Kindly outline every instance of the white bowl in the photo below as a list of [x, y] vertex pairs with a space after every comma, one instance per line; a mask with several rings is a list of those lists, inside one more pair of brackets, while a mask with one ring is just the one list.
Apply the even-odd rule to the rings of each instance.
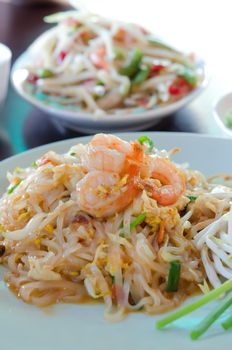
[[34, 95], [30, 94], [25, 88], [25, 81], [27, 77], [27, 72], [24, 68], [30, 60], [30, 54], [37, 45], [39, 46], [45, 39], [53, 33], [54, 27], [43, 34], [18, 58], [13, 67], [12, 72], [12, 81], [16, 90], [22, 97], [33, 105], [47, 113], [60, 125], [71, 129], [88, 133], [103, 131], [107, 132], [112, 131], [123, 131], [128, 130], [132, 131], [144, 129], [156, 124], [163, 118], [175, 112], [189, 103], [198, 96], [207, 85], [208, 81], [208, 74], [206, 70], [204, 61], [200, 59], [197, 60], [197, 65], [200, 70], [202, 70], [204, 77], [200, 85], [186, 96], [175, 102], [166, 106], [156, 107], [153, 110], [141, 111], [141, 108], [137, 108], [133, 113], [114, 115], [108, 115], [97, 117], [92, 114], [80, 111], [75, 111], [59, 106], [55, 106], [48, 105], [48, 103], [39, 99]]
[[216, 123], [226, 136], [228, 136], [232, 137], [232, 129], [231, 129], [226, 126], [226, 113], [231, 109], [232, 111], [232, 92], [230, 92], [225, 95], [218, 100], [215, 105], [214, 108], [213, 112]]
[[9, 77], [10, 67], [11, 60], [12, 54], [9, 48], [3, 44], [1, 42], [0, 45], [0, 106], [4, 101], [7, 93]]

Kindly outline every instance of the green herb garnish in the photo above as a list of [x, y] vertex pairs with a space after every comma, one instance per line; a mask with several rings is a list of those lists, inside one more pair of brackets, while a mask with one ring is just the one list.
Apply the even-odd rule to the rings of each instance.
[[197, 196], [191, 195], [186, 197], [191, 201], [189, 202], [195, 202], [195, 201], [197, 198]]
[[227, 330], [231, 328], [232, 328], [232, 316], [230, 316], [221, 324], [224, 329]]
[[225, 124], [228, 128], [232, 128], [232, 109], [231, 109], [227, 111], [225, 117]]
[[145, 135], [142, 136], [138, 138], [139, 143], [143, 145], [143, 144], [147, 144], [149, 145], [148, 152], [151, 153], [152, 153], [152, 152], [154, 145], [153, 141], [147, 136]]
[[213, 300], [220, 296], [222, 294], [232, 289], [232, 280], [227, 281], [217, 288], [211, 291], [205, 295], [201, 298], [190, 304], [174, 312], [160, 320], [156, 323], [156, 327], [157, 329], [161, 329], [178, 319], [194, 311]]
[[76, 156], [76, 153], [75, 152], [71, 152], [70, 155], [72, 156]]
[[99, 79], [96, 83], [97, 86], [105, 86], [104, 82], [100, 80]]
[[192, 339], [195, 340], [197, 339], [208, 330], [211, 325], [223, 314], [226, 309], [232, 305], [232, 298], [230, 295], [230, 298], [225, 301], [222, 305], [220, 305], [210, 312], [200, 323], [190, 334]]
[[38, 72], [39, 77], [42, 78], [48, 78], [53, 76], [54, 75], [52, 71], [48, 69], [40, 69]]
[[[135, 220], [130, 223], [130, 231], [131, 231], [139, 224], [143, 222], [146, 216], [146, 215], [145, 211], [144, 213], [141, 213]], [[118, 235], [121, 237], [125, 237], [125, 233], [123, 232], [122, 232]]]
[[34, 160], [31, 165], [32, 168], [36, 168], [37, 166], [36, 162]]
[[8, 191], [7, 192], [8, 194], [12, 194], [17, 187], [18, 187], [21, 182], [20, 180], [19, 182], [9, 187]]
[[139, 224], [143, 222], [146, 216], [146, 215], [145, 211], [144, 213], [141, 213], [135, 220], [130, 223], [130, 231], [131, 231]]
[[168, 279], [166, 289], [167, 292], [176, 292], [178, 289], [179, 285], [180, 275], [181, 265], [179, 261], [171, 261], [169, 267]]
[[138, 72], [133, 79], [132, 82], [134, 85], [138, 85], [142, 83], [149, 77], [150, 71], [150, 67], [145, 65], [141, 67]]

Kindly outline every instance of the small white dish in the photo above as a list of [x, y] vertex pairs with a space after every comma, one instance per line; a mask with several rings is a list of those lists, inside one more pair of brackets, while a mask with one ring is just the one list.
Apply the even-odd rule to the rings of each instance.
[[10, 49], [5, 45], [1, 43], [0, 44], [0, 105], [2, 105], [5, 99], [7, 93], [8, 87], [9, 78], [10, 66], [12, 54]]
[[227, 127], [226, 124], [226, 115], [229, 110], [232, 110], [232, 92], [230, 92], [225, 95], [218, 100], [215, 105], [214, 108], [213, 112], [216, 123], [226, 136], [228, 136], [232, 137], [232, 128]]
[[197, 62], [198, 69], [203, 73], [203, 78], [200, 85], [186, 96], [175, 102], [166, 106], [159, 107], [149, 110], [142, 110], [141, 108], [137, 108], [127, 113], [108, 115], [97, 117], [92, 114], [84, 112], [80, 110], [72, 110], [67, 107], [62, 106], [55, 103], [49, 104], [48, 101], [41, 99], [29, 92], [26, 88], [25, 81], [27, 77], [27, 72], [25, 68], [30, 61], [31, 53], [34, 47], [38, 46], [52, 33], [54, 29], [50, 29], [39, 37], [16, 61], [13, 67], [11, 76], [14, 87], [19, 94], [23, 98], [38, 108], [49, 114], [55, 122], [62, 126], [86, 133], [90, 133], [102, 131], [106, 132], [113, 131], [131, 131], [142, 130], [158, 123], [163, 118], [175, 112], [189, 103], [199, 95], [208, 84], [208, 73], [203, 60], [199, 58]]

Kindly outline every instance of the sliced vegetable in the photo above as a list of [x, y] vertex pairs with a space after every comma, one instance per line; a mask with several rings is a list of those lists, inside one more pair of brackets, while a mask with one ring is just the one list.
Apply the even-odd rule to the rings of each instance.
[[130, 231], [131, 231], [139, 224], [143, 222], [146, 216], [146, 215], [145, 211], [144, 213], [141, 213], [135, 220], [130, 223]]
[[206, 332], [209, 328], [224, 312], [224, 311], [232, 305], [232, 298], [230, 295], [230, 298], [225, 301], [221, 306], [221, 304], [206, 316], [200, 323], [190, 334], [192, 339], [195, 340], [197, 339]]
[[156, 323], [156, 327], [157, 329], [161, 329], [178, 319], [196, 310], [204, 305], [220, 296], [221, 294], [226, 292], [232, 289], [232, 280], [225, 281], [222, 285], [205, 295], [201, 298], [190, 304], [172, 313], [166, 317], [160, 320]]
[[28, 82], [32, 84], [36, 84], [37, 80], [40, 78], [37, 74], [31, 73], [30, 73], [27, 79]]
[[33, 161], [31, 165], [32, 168], [37, 168], [37, 165], [35, 161]]
[[165, 220], [162, 220], [160, 224], [160, 228], [158, 234], [158, 244], [161, 244], [162, 243], [164, 239], [165, 227], [165, 221], [167, 220], [163, 219]]
[[168, 279], [166, 289], [167, 292], [175, 292], [178, 290], [180, 277], [181, 265], [179, 261], [172, 261], [171, 263], [170, 261], [169, 270]]
[[225, 125], [230, 128], [232, 128], [232, 109], [231, 109], [229, 110], [228, 110], [225, 116]]
[[188, 93], [191, 89], [192, 88], [190, 84], [182, 77], [178, 77], [170, 84], [169, 89], [169, 93], [172, 95], [182, 95]]
[[150, 75], [153, 76], [157, 75], [159, 73], [166, 68], [164, 67], [166, 66], [164, 66], [160, 64], [156, 64], [152, 65], [152, 66], [150, 70]]
[[40, 69], [38, 73], [39, 77], [42, 78], [48, 78], [53, 76], [54, 75], [52, 71], [48, 69]]
[[131, 61], [130, 61], [128, 65], [120, 69], [120, 74], [125, 75], [131, 78], [133, 78], [137, 72], [138, 72], [141, 61], [143, 57], [142, 51], [140, 49], [136, 48], [132, 53]]
[[149, 145], [148, 152], [151, 153], [152, 153], [153, 147], [154, 149], [154, 144], [152, 140], [147, 136], [146, 135], [142, 135], [142, 136], [138, 138], [139, 143], [143, 145], [143, 144], [147, 144]]
[[[144, 213], [141, 213], [135, 220], [130, 223], [130, 231], [131, 231], [139, 224], [143, 222], [146, 216], [146, 215], [145, 211]], [[118, 235], [121, 237], [125, 237], [125, 233], [123, 232], [122, 232]], [[121, 225], [120, 226], [121, 228]], [[123, 229], [123, 226], [122, 227]]]
[[18, 182], [15, 184], [9, 187], [8, 191], [7, 192], [8, 194], [12, 194], [17, 187], [18, 187], [21, 182], [20, 180], [19, 182]]
[[231, 327], [232, 329], [232, 315], [230, 316], [222, 323], [222, 327], [226, 330], [230, 329]]
[[195, 202], [195, 201], [197, 198], [197, 196], [191, 195], [186, 197], [191, 201], [189, 202]]
[[57, 58], [58, 62], [61, 63], [62, 63], [66, 56], [67, 56], [67, 52], [63, 50], [61, 50]]
[[138, 72], [133, 79], [133, 84], [138, 85], [142, 83], [149, 77], [150, 73], [150, 68], [151, 67], [143, 65], [145, 66], [142, 66]]
[[196, 86], [197, 81], [197, 77], [195, 73], [190, 69], [186, 67], [183, 71], [183, 72], [178, 75], [181, 77], [188, 83], [192, 86]]

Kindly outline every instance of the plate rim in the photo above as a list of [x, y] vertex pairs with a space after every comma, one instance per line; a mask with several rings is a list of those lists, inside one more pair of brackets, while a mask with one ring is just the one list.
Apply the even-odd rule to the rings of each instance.
[[[164, 136], [174, 136], [181, 137], [186, 138], [184, 137], [207, 139], [213, 139], [232, 142], [232, 139], [229, 138], [225, 136], [217, 135], [211, 135], [206, 133], [198, 134], [200, 133], [180, 132], [158, 131], [129, 131], [127, 132], [115, 132], [109, 133], [107, 134], [112, 134], [117, 136], [119, 137], [123, 137], [123, 135], [139, 135], [143, 134], [150, 135], [157, 135], [159, 138], [159, 135]], [[84, 139], [88, 140], [95, 135], [82, 135], [84, 136], [80, 136], [72, 138], [56, 141], [35, 147], [31, 148], [27, 150], [11, 156], [4, 159], [0, 161], [0, 166], [4, 165], [5, 167], [5, 163], [16, 160], [22, 156], [22, 155], [26, 156], [35, 151], [37, 152], [45, 150], [49, 147], [53, 147], [55, 145], [65, 144], [71, 142], [76, 142], [80, 139]]]

